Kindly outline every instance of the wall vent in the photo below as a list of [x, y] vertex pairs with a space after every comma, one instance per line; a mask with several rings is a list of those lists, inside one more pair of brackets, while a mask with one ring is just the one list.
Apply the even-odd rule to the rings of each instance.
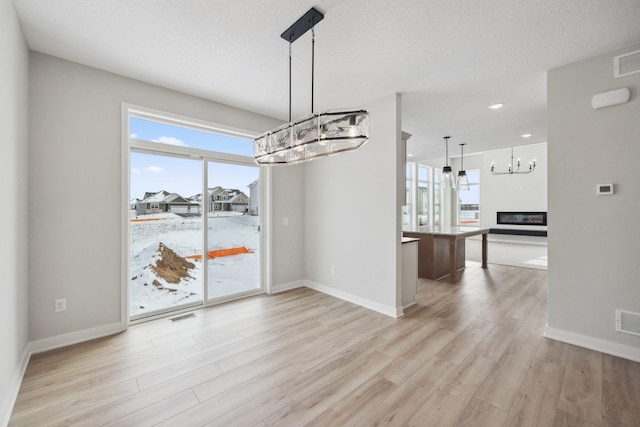
[[635, 51], [620, 55], [614, 57], [614, 78], [622, 77], [640, 72], [640, 50]]
[[640, 336], [640, 313], [636, 313], [622, 310], [616, 309], [616, 331], [630, 334]]

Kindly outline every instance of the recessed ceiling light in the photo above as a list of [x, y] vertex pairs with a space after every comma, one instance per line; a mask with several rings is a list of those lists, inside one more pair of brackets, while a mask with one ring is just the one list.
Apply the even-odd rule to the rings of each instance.
[[521, 137], [524, 138], [528, 138], [532, 136], [532, 134], [528, 133], [524, 133], [526, 134], [522, 134]]
[[407, 154], [408, 157], [412, 157], [414, 155], [412, 154]]
[[494, 109], [499, 109], [503, 107], [505, 105], [502, 103], [495, 103], [497, 104], [493, 104], [488, 107], [488, 108], [492, 109], [496, 110]]

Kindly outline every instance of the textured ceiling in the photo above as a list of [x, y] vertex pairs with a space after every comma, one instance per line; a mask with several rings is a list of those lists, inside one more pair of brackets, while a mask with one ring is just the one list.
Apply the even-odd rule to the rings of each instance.
[[[288, 45], [279, 35], [312, 6], [324, 13], [326, 18], [316, 26], [316, 65], [315, 96], [316, 110], [359, 106], [395, 92], [402, 93], [403, 130], [412, 134], [408, 149], [418, 157], [443, 157], [443, 135], [452, 135], [450, 151], [457, 153], [456, 143], [466, 142], [465, 153], [546, 141], [546, 70], [640, 43], [640, 0], [405, 0], [401, 1], [379, 0], [244, 0], [240, 1], [204, 0], [14, 0], [30, 49], [241, 108], [286, 120], [288, 116]], [[310, 112], [310, 34], [306, 34], [293, 44], [293, 119]], [[486, 107], [498, 101], [506, 105], [496, 112]], [[522, 132], [534, 134], [527, 140], [520, 138]]]

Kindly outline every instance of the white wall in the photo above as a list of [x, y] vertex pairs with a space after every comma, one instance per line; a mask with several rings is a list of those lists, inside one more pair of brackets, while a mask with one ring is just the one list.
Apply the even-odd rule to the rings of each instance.
[[[305, 273], [304, 268], [304, 243], [305, 239], [304, 232], [304, 163], [294, 165], [287, 165], [271, 166], [273, 175], [272, 184], [278, 196], [279, 203], [273, 203], [272, 210], [273, 248], [273, 288], [277, 291], [279, 286], [283, 289], [300, 285]], [[284, 218], [287, 218], [288, 225], [284, 226]]]
[[[538, 211], [547, 212], [547, 176], [548, 172], [547, 149], [547, 143], [514, 147], [514, 164], [519, 157], [521, 161], [521, 171], [527, 170], [530, 161], [536, 159], [536, 170], [530, 174], [492, 175], [490, 171], [491, 163], [495, 162], [495, 172], [503, 172], [507, 170], [511, 162], [511, 148], [484, 152], [482, 156], [481, 173], [481, 226], [492, 228], [515, 228], [501, 225], [497, 226], [496, 215], [498, 211]], [[546, 230], [548, 227], [532, 226], [518, 226], [517, 229]]]
[[[370, 139], [366, 146], [357, 151], [317, 160], [307, 163], [305, 173], [305, 275], [311, 286], [392, 315], [400, 304], [396, 290], [396, 283], [400, 283], [400, 207], [404, 184], [404, 160], [401, 156], [400, 104], [398, 95], [391, 95], [367, 106], [371, 115]], [[336, 270], [335, 275], [331, 271], [332, 265]], [[282, 219], [275, 218], [276, 223]]]
[[3, 203], [0, 212], [0, 271], [2, 275], [0, 306], [0, 405], [0, 425], [6, 425], [19, 385], [28, 339], [28, 287], [27, 218], [28, 214], [27, 195], [28, 172], [27, 161], [28, 139], [28, 49], [11, 0], [0, 0], [0, 104], [0, 127], [2, 134], [0, 141], [0, 181], [2, 185]]
[[[121, 103], [126, 102], [260, 133], [281, 123], [276, 120], [38, 53], [32, 52], [30, 67], [30, 136], [29, 225], [30, 293], [29, 300], [30, 322], [30, 337], [32, 341], [120, 322], [121, 288], [120, 284], [121, 152]], [[272, 276], [278, 280], [302, 279], [303, 245], [297, 233], [283, 234], [276, 227], [273, 238], [274, 259], [288, 259], [289, 263], [279, 263]], [[276, 187], [274, 205], [290, 212], [291, 221], [300, 223], [302, 215], [299, 189], [294, 186], [284, 189], [295, 194], [284, 194]], [[290, 179], [294, 182], [300, 178], [300, 171], [285, 168], [274, 172], [274, 181], [279, 184]], [[54, 314], [53, 303], [56, 298], [67, 298], [67, 312]]]
[[[640, 49], [639, 45], [548, 71], [549, 163], [549, 238], [548, 335], [562, 340], [640, 360], [640, 337], [615, 332], [614, 312], [616, 308], [640, 312], [640, 220], [640, 207], [638, 165], [640, 157], [640, 74], [613, 79], [613, 57], [617, 54]], [[631, 89], [631, 100], [626, 104], [594, 110], [590, 106], [592, 95], [623, 87]], [[611, 196], [596, 196], [597, 183], [614, 183], [616, 194]]]

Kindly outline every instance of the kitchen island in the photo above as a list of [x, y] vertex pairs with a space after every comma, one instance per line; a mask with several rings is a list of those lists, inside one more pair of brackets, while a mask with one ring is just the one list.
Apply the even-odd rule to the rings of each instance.
[[449, 283], [457, 283], [457, 271], [465, 268], [465, 238], [476, 235], [482, 235], [482, 268], [487, 268], [487, 235], [490, 229], [470, 226], [436, 226], [432, 227], [417, 227], [403, 230], [403, 237], [419, 238], [418, 249], [418, 276], [432, 280], [436, 280], [449, 275]]

